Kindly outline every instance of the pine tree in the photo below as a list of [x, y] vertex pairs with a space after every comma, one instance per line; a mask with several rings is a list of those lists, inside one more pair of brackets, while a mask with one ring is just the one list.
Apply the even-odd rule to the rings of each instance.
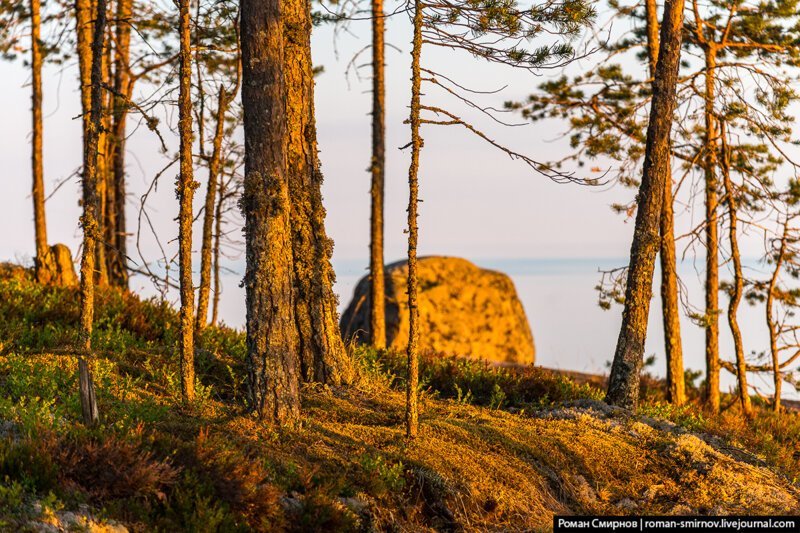
[[180, 357], [182, 394], [185, 401], [193, 401], [195, 388], [194, 367], [194, 291], [192, 273], [192, 243], [193, 199], [194, 191], [197, 185], [193, 178], [191, 76], [191, 25], [189, 9], [189, 0], [179, 0], [179, 36], [180, 40], [179, 97], [180, 171], [177, 190], [180, 207], [179, 212], [179, 268], [180, 290]]
[[287, 163], [288, 136], [284, 38], [285, 23], [283, 9], [286, 3], [279, 0], [240, 0], [243, 77], [242, 97], [246, 148], [244, 190], [241, 203], [245, 222], [246, 256], [247, 352], [249, 395], [252, 408], [266, 421], [293, 424], [300, 416], [299, 388], [300, 368], [294, 304], [290, 190]]

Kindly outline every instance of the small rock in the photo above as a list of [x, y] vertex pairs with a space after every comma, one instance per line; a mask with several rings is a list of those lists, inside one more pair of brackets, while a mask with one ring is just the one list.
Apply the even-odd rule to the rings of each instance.
[[364, 501], [354, 497], [340, 497], [339, 499], [341, 503], [357, 514], [363, 513], [361, 512], [368, 508], [368, 503]]
[[695, 511], [687, 505], [682, 504], [678, 504], [670, 510], [667, 514], [671, 516], [681, 516], [694, 515]]
[[630, 498], [623, 498], [615, 504], [616, 507], [622, 510], [628, 511], [633, 510], [638, 508], [638, 504]]

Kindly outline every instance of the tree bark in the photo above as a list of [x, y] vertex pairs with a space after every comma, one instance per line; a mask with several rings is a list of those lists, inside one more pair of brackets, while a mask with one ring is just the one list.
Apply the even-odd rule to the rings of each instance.
[[207, 319], [211, 286], [212, 250], [213, 227], [215, 218], [217, 184], [219, 180], [222, 151], [222, 143], [225, 131], [225, 118], [228, 107], [238, 91], [238, 82], [236, 89], [229, 94], [222, 85], [219, 90], [215, 132], [213, 140], [212, 152], [209, 162], [209, 172], [205, 200], [201, 254], [200, 286], [198, 292], [198, 307], [195, 327], [197, 335], [203, 330], [207, 323]]
[[[91, 67], [89, 79], [89, 118], [83, 122], [86, 128], [84, 140], [83, 183], [83, 209], [82, 225], [84, 234], [81, 267], [81, 282], [80, 286], [81, 300], [80, 333], [82, 353], [79, 357], [79, 383], [83, 420], [86, 425], [93, 425], [99, 421], [99, 414], [89, 360], [92, 356], [91, 338], [93, 329], [96, 238], [99, 228], [97, 222], [99, 203], [97, 187], [99, 134], [102, 126], [102, 62], [106, 17], [106, 0], [97, 0], [97, 15], [94, 21], [94, 34]], [[78, 7], [79, 12], [87, 6]], [[82, 4], [84, 0], [78, 0], [78, 4]]]
[[727, 317], [734, 341], [737, 367], [737, 375], [739, 386], [739, 396], [743, 414], [749, 416], [752, 410], [747, 381], [747, 366], [744, 353], [742, 336], [737, 317], [738, 308], [742, 297], [744, 282], [737, 234], [738, 230], [737, 200], [730, 174], [730, 152], [727, 144], [724, 120], [720, 128], [720, 134], [722, 142], [722, 170], [724, 186], [728, 204], [729, 224], [729, 241], [734, 273], [734, 284], [728, 308]]
[[110, 157], [112, 162], [110, 182], [114, 193], [108, 200], [113, 208], [114, 217], [110, 223], [111, 250], [107, 257], [109, 280], [112, 285], [128, 290], [129, 278], [127, 266], [126, 182], [125, 164], [126, 158], [126, 130], [129, 107], [128, 103], [132, 96], [134, 86], [130, 70], [130, 55], [132, 0], [117, 0], [116, 21], [116, 33], [114, 53], [114, 95], [112, 95], [113, 108]]
[[706, 222], [706, 328], [705, 349], [707, 370], [706, 375], [705, 396], [708, 409], [713, 413], [718, 413], [720, 409], [720, 397], [719, 376], [720, 372], [719, 355], [719, 274], [718, 257], [719, 253], [717, 207], [718, 202], [716, 170], [717, 164], [717, 146], [718, 136], [714, 112], [716, 49], [711, 43], [706, 46], [705, 97], [705, 115], [706, 131], [704, 164], [705, 168]]
[[41, 25], [41, 0], [31, 0], [31, 53], [32, 95], [32, 194], [34, 215], [35, 245], [36, 252], [35, 265], [36, 278], [39, 283], [50, 283], [54, 275], [54, 266], [48, 245], [46, 221], [43, 166], [42, 68], [43, 62], [40, 33]]
[[180, 58], [179, 77], [180, 81], [179, 96], [180, 169], [180, 174], [177, 191], [180, 204], [179, 215], [179, 246], [180, 310], [180, 346], [181, 382], [183, 399], [188, 402], [194, 399], [194, 292], [192, 274], [192, 247], [193, 197], [196, 186], [193, 175], [192, 142], [191, 61], [191, 33], [189, 7], [190, 0], [179, 0], [179, 20]]
[[407, 351], [408, 378], [406, 388], [406, 433], [408, 438], [414, 438], [418, 433], [418, 358], [419, 322], [417, 264], [418, 224], [418, 187], [419, 159], [423, 141], [420, 135], [421, 93], [421, 79], [420, 66], [422, 42], [423, 6], [421, 0], [415, 0], [414, 7], [412, 54], [412, 78], [410, 112], [411, 145], [412, 151], [409, 172], [408, 233], [408, 277], [409, 341]]
[[778, 327], [775, 322], [773, 311], [775, 293], [779, 276], [782, 268], [785, 255], [789, 229], [789, 223], [786, 219], [784, 226], [779, 249], [778, 256], [775, 261], [774, 269], [767, 288], [765, 310], [770, 342], [770, 351], [772, 362], [773, 376], [775, 392], [772, 407], [774, 412], [778, 413], [781, 409], [781, 400], [782, 378], [780, 370], [780, 352], [778, 346]]
[[324, 224], [325, 212], [322, 201], [321, 187], [323, 179], [318, 158], [314, 109], [314, 85], [310, 44], [311, 22], [309, 0], [287, 0], [283, 5], [284, 28], [284, 49], [288, 143], [287, 164], [291, 203], [292, 244], [295, 278], [295, 318], [297, 326], [302, 380], [336, 385], [353, 382], [355, 370], [345, 349], [338, 325], [337, 297], [333, 291], [334, 273], [330, 263], [333, 247], [332, 241], [327, 237]]
[[370, 252], [370, 338], [372, 346], [377, 349], [386, 349], [384, 257], [384, 213], [385, 179], [385, 45], [384, 41], [385, 27], [385, 15], [383, 9], [383, 0], [372, 0], [372, 49], [373, 53], [372, 120], [371, 204]]
[[[79, 63], [79, 72], [81, 83], [81, 96], [84, 140], [88, 135], [92, 101], [92, 76], [94, 65], [93, 57], [94, 49], [103, 50], [103, 42], [98, 49], [94, 42], [93, 23], [99, 16], [100, 3], [92, 0], [76, 0], [76, 20], [77, 48]], [[95, 236], [95, 263], [94, 268], [96, 285], [106, 285], [108, 280], [105, 257], [104, 228], [106, 181], [104, 156], [106, 148], [105, 132], [103, 126], [103, 117], [100, 117], [100, 126], [96, 132], [98, 136], [97, 147], [98, 154], [95, 185], [98, 197], [98, 211], [96, 215], [96, 222], [99, 230]], [[100, 84], [105, 80], [105, 53], [99, 58], [100, 70]], [[102, 93], [100, 107], [102, 116], [103, 104]], [[105, 32], [99, 36], [105, 42]], [[107, 3], [103, 2], [102, 6], [105, 10]], [[103, 17], [107, 18], [107, 13], [103, 13]]]
[[245, 222], [246, 257], [247, 349], [248, 380], [251, 405], [261, 418], [274, 423], [292, 424], [298, 420], [300, 411], [298, 342], [293, 303], [293, 269], [290, 214], [289, 179], [286, 171], [287, 165], [288, 135], [285, 66], [283, 9], [287, 2], [280, 0], [241, 0], [240, 6], [243, 73], [242, 103], [244, 108], [245, 152], [245, 173], [242, 205]]
[[[667, 364], [667, 395], [670, 402], [677, 405], [682, 405], [686, 402], [679, 306], [675, 243], [671, 161], [668, 160], [660, 227], [661, 244], [660, 249], [661, 279], [662, 319], [664, 329], [665, 349]], [[651, 76], [655, 75], [658, 56], [659, 38], [658, 33], [659, 27], [656, 0], [646, 0], [646, 15], [649, 63]]]
[[642, 367], [655, 262], [655, 258], [660, 246], [660, 221], [666, 180], [669, 169], [670, 151], [670, 135], [676, 100], [676, 89], [681, 47], [684, 7], [684, 0], [667, 0], [661, 29], [659, 54], [653, 85], [653, 96], [647, 133], [643, 176], [637, 200], [638, 206], [627, 281], [626, 296], [622, 324], [610, 376], [606, 401], [611, 404], [633, 409], [638, 405], [640, 371]]
[[220, 173], [219, 180], [219, 197], [216, 204], [215, 221], [215, 230], [213, 250], [213, 267], [214, 287], [212, 305], [212, 312], [211, 325], [214, 326], [218, 324], [218, 317], [219, 305], [222, 288], [220, 274], [220, 247], [222, 235], [222, 225], [223, 205], [226, 193], [225, 186], [224, 175]]

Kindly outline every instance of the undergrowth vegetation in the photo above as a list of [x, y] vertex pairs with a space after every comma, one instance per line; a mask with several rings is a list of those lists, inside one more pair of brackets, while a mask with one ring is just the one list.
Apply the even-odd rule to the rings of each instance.
[[[623, 479], [608, 482], [592, 502], [553, 496], [573, 487], [572, 478], [558, 478], [558, 490], [545, 472], [576, 467], [556, 452], [567, 445], [553, 436], [525, 444], [546, 427], [538, 415], [569, 402], [602, 400], [600, 388], [539, 368], [506, 368], [460, 358], [425, 356], [420, 365], [423, 436], [412, 444], [402, 437], [402, 390], [404, 386], [405, 355], [354, 348], [362, 379], [349, 393], [315, 386], [304, 389], [304, 420], [301, 428], [280, 430], [259, 425], [245, 410], [244, 336], [226, 327], [208, 327], [199, 342], [197, 358], [197, 400], [191, 405], [181, 404], [176, 350], [177, 316], [168, 304], [110, 290], [99, 290], [92, 365], [104, 419], [98, 427], [87, 429], [80, 422], [75, 352], [79, 302], [75, 290], [39, 286], [25, 281], [0, 279], [0, 529], [19, 529], [49, 513], [89, 506], [100, 519], [116, 519], [134, 531], [265, 531], [269, 530], [346, 531], [403, 524], [411, 529], [447, 529], [468, 518], [474, 527], [541, 526], [549, 513], [608, 510], [633, 487]], [[751, 421], [738, 416], [735, 406], [716, 418], [708, 418], [693, 404], [678, 409], [665, 403], [655, 380], [650, 382], [642, 410], [643, 415], [670, 420], [691, 431], [710, 433], [747, 449], [794, 484], [800, 476], [800, 421], [797, 415], [778, 416], [761, 409]], [[545, 468], [540, 465], [552, 459], [565, 462]], [[585, 471], [579, 477], [601, 476], [599, 472]]]

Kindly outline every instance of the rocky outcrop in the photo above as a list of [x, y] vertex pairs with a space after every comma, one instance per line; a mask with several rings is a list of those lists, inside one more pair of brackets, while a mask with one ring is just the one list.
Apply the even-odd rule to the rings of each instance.
[[[533, 337], [523, 308], [511, 279], [503, 273], [479, 268], [467, 260], [454, 257], [431, 256], [418, 259], [420, 331], [420, 346], [423, 351], [483, 358], [500, 362], [533, 363], [535, 356]], [[407, 263], [403, 261], [386, 266], [386, 308], [387, 346], [396, 350], [404, 350], [408, 344]], [[369, 338], [369, 278], [364, 276], [358, 283], [352, 300], [342, 316], [341, 329], [346, 340], [362, 341]]]

